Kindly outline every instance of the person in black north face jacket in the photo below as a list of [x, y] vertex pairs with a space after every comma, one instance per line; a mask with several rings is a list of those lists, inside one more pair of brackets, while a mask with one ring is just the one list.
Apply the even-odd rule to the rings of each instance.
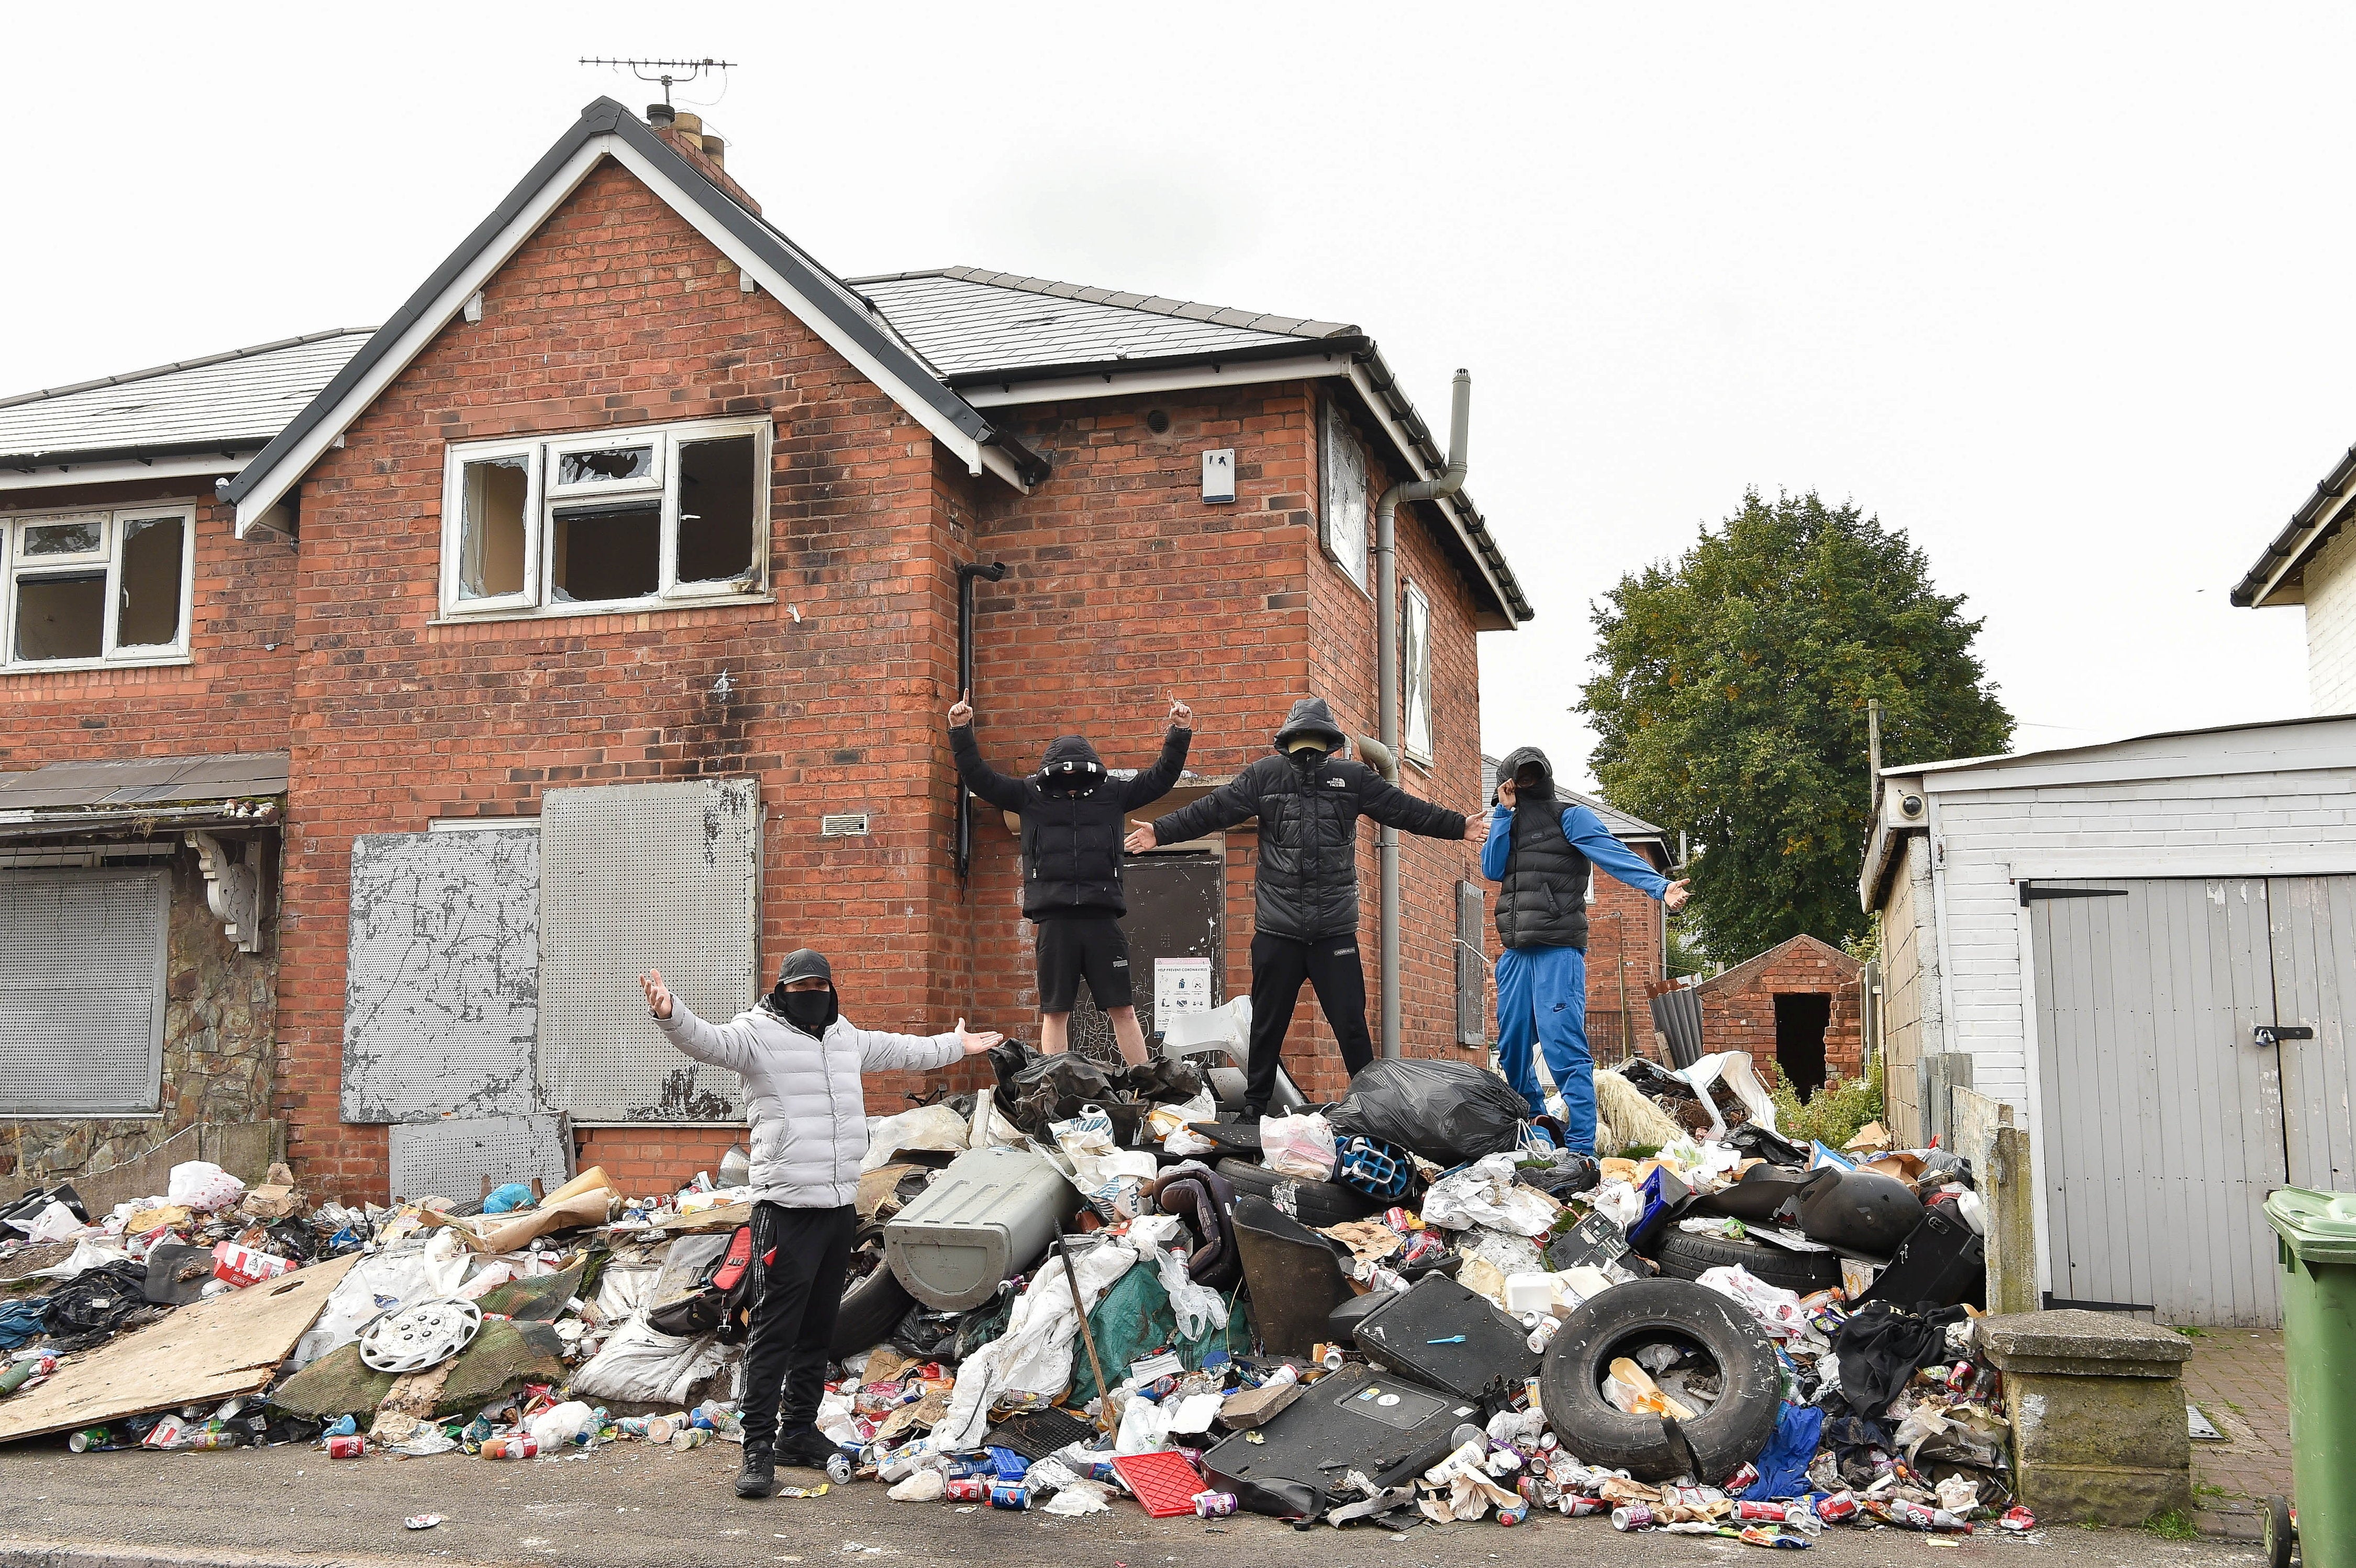
[[1337, 756], [1347, 742], [1323, 699], [1297, 701], [1273, 739], [1279, 755], [1260, 759], [1219, 790], [1133, 831], [1127, 843], [1132, 853], [1201, 837], [1256, 816], [1259, 819], [1250, 1051], [1246, 1103], [1253, 1115], [1263, 1113], [1273, 1090], [1283, 1040], [1304, 979], [1312, 984], [1352, 1076], [1372, 1061], [1373, 1048], [1365, 1016], [1365, 985], [1357, 942], [1356, 822], [1361, 813], [1398, 830], [1438, 838], [1471, 840], [1484, 831], [1460, 814], [1398, 789], [1364, 764]]
[[1171, 725], [1155, 765], [1126, 780], [1111, 777], [1087, 739], [1076, 735], [1061, 736], [1048, 745], [1040, 771], [1023, 779], [999, 774], [984, 762], [974, 736], [970, 701], [964, 697], [948, 711], [952, 748], [960, 776], [973, 795], [1020, 818], [1024, 883], [1023, 913], [1034, 923], [1042, 1016], [1042, 1049], [1052, 1054], [1067, 1049], [1069, 1017], [1081, 979], [1111, 1024], [1124, 1058], [1136, 1065], [1147, 1060], [1145, 1040], [1134, 1007], [1127, 942], [1119, 922], [1127, 908], [1121, 885], [1124, 814], [1165, 795], [1181, 776], [1191, 741], [1190, 708], [1173, 697], [1169, 713]]

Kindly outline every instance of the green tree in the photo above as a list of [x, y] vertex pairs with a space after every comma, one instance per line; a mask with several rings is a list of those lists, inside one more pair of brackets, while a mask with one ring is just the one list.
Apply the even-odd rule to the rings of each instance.
[[1581, 706], [1601, 736], [1590, 763], [1609, 801], [1694, 838], [1692, 915], [1706, 950], [1732, 962], [1803, 931], [1837, 945], [1862, 935], [1868, 924], [1854, 890], [1869, 818], [1866, 775], [1869, 700], [1881, 701], [1884, 759], [1924, 760], [1998, 752], [2008, 745], [2013, 723], [1971, 648], [1982, 622], [1962, 617], [1963, 597], [1935, 592], [1923, 553], [1850, 504], [1828, 509], [1815, 493], [1766, 502], [1753, 490], [1719, 529], [1706, 529], [1685, 556], [1625, 575], [1594, 607], [1600, 671], [1583, 689]]

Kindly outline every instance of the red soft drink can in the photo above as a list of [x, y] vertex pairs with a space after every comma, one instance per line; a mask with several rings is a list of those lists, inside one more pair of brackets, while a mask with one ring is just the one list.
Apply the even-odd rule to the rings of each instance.
[[1578, 1494], [1566, 1494], [1560, 1501], [1560, 1510], [1565, 1516], [1572, 1518], [1589, 1517], [1610, 1512], [1610, 1505], [1601, 1498]]
[[1753, 1464], [1746, 1463], [1723, 1481], [1721, 1489], [1730, 1495], [1743, 1491], [1759, 1481], [1762, 1476]]
[[330, 1459], [351, 1459], [360, 1457], [365, 1452], [365, 1439], [361, 1436], [355, 1434], [331, 1437], [327, 1440], [327, 1451]]
[[1224, 1518], [1233, 1516], [1240, 1506], [1235, 1494], [1210, 1490], [1194, 1495], [1192, 1500], [1198, 1517], [1205, 1519]]
[[948, 1500], [958, 1502], [982, 1503], [989, 1502], [991, 1481], [977, 1477], [953, 1477], [947, 1482], [945, 1495]]
[[1860, 1512], [1860, 1506], [1853, 1492], [1845, 1489], [1819, 1500], [1815, 1506], [1815, 1511], [1826, 1524], [1842, 1522], [1855, 1518]]
[[1414, 1216], [1406, 1208], [1395, 1206], [1385, 1210], [1383, 1219], [1386, 1226], [1402, 1236], [1409, 1234], [1418, 1229]]
[[1766, 1521], [1783, 1522], [1790, 1517], [1786, 1506], [1779, 1503], [1757, 1501], [1739, 1501], [1736, 1506], [1736, 1519], [1741, 1521]]
[[1960, 1394], [1968, 1390], [1976, 1376], [1976, 1369], [1969, 1360], [1956, 1362], [1946, 1375], [1945, 1385], [1950, 1394]]

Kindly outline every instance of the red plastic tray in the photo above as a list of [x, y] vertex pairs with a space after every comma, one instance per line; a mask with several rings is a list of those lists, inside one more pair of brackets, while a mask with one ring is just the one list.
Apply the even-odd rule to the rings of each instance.
[[1114, 1458], [1111, 1466], [1151, 1518], [1160, 1519], [1194, 1513], [1194, 1498], [1206, 1488], [1205, 1481], [1186, 1459], [1173, 1450]]

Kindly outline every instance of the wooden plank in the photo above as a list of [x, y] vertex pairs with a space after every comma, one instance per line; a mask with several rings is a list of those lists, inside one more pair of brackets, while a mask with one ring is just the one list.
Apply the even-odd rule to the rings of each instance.
[[48, 1384], [0, 1405], [0, 1442], [102, 1423], [189, 1403], [207, 1403], [261, 1391], [323, 1309], [329, 1294], [358, 1258], [354, 1255], [307, 1267], [283, 1277], [181, 1307], [158, 1323], [117, 1337], [85, 1354], [70, 1357]]
[[2223, 1326], [2262, 1327], [2279, 1326], [2272, 1230], [2262, 1222], [2261, 1208], [2267, 1191], [2286, 1179], [2281, 1080], [2275, 1053], [2251, 1045], [2251, 1029], [2275, 1015], [2267, 883], [2248, 877], [2222, 881], [2223, 908], [2231, 940], [2225, 967], [2231, 977], [2229, 1013], [2221, 1015], [2204, 1045], [2227, 1091], [2220, 1094], [2222, 1115], [2209, 1126], [2229, 1178], [2213, 1185], [2209, 1196], [2229, 1240], [2225, 1267], [2233, 1278], [2235, 1308]]

